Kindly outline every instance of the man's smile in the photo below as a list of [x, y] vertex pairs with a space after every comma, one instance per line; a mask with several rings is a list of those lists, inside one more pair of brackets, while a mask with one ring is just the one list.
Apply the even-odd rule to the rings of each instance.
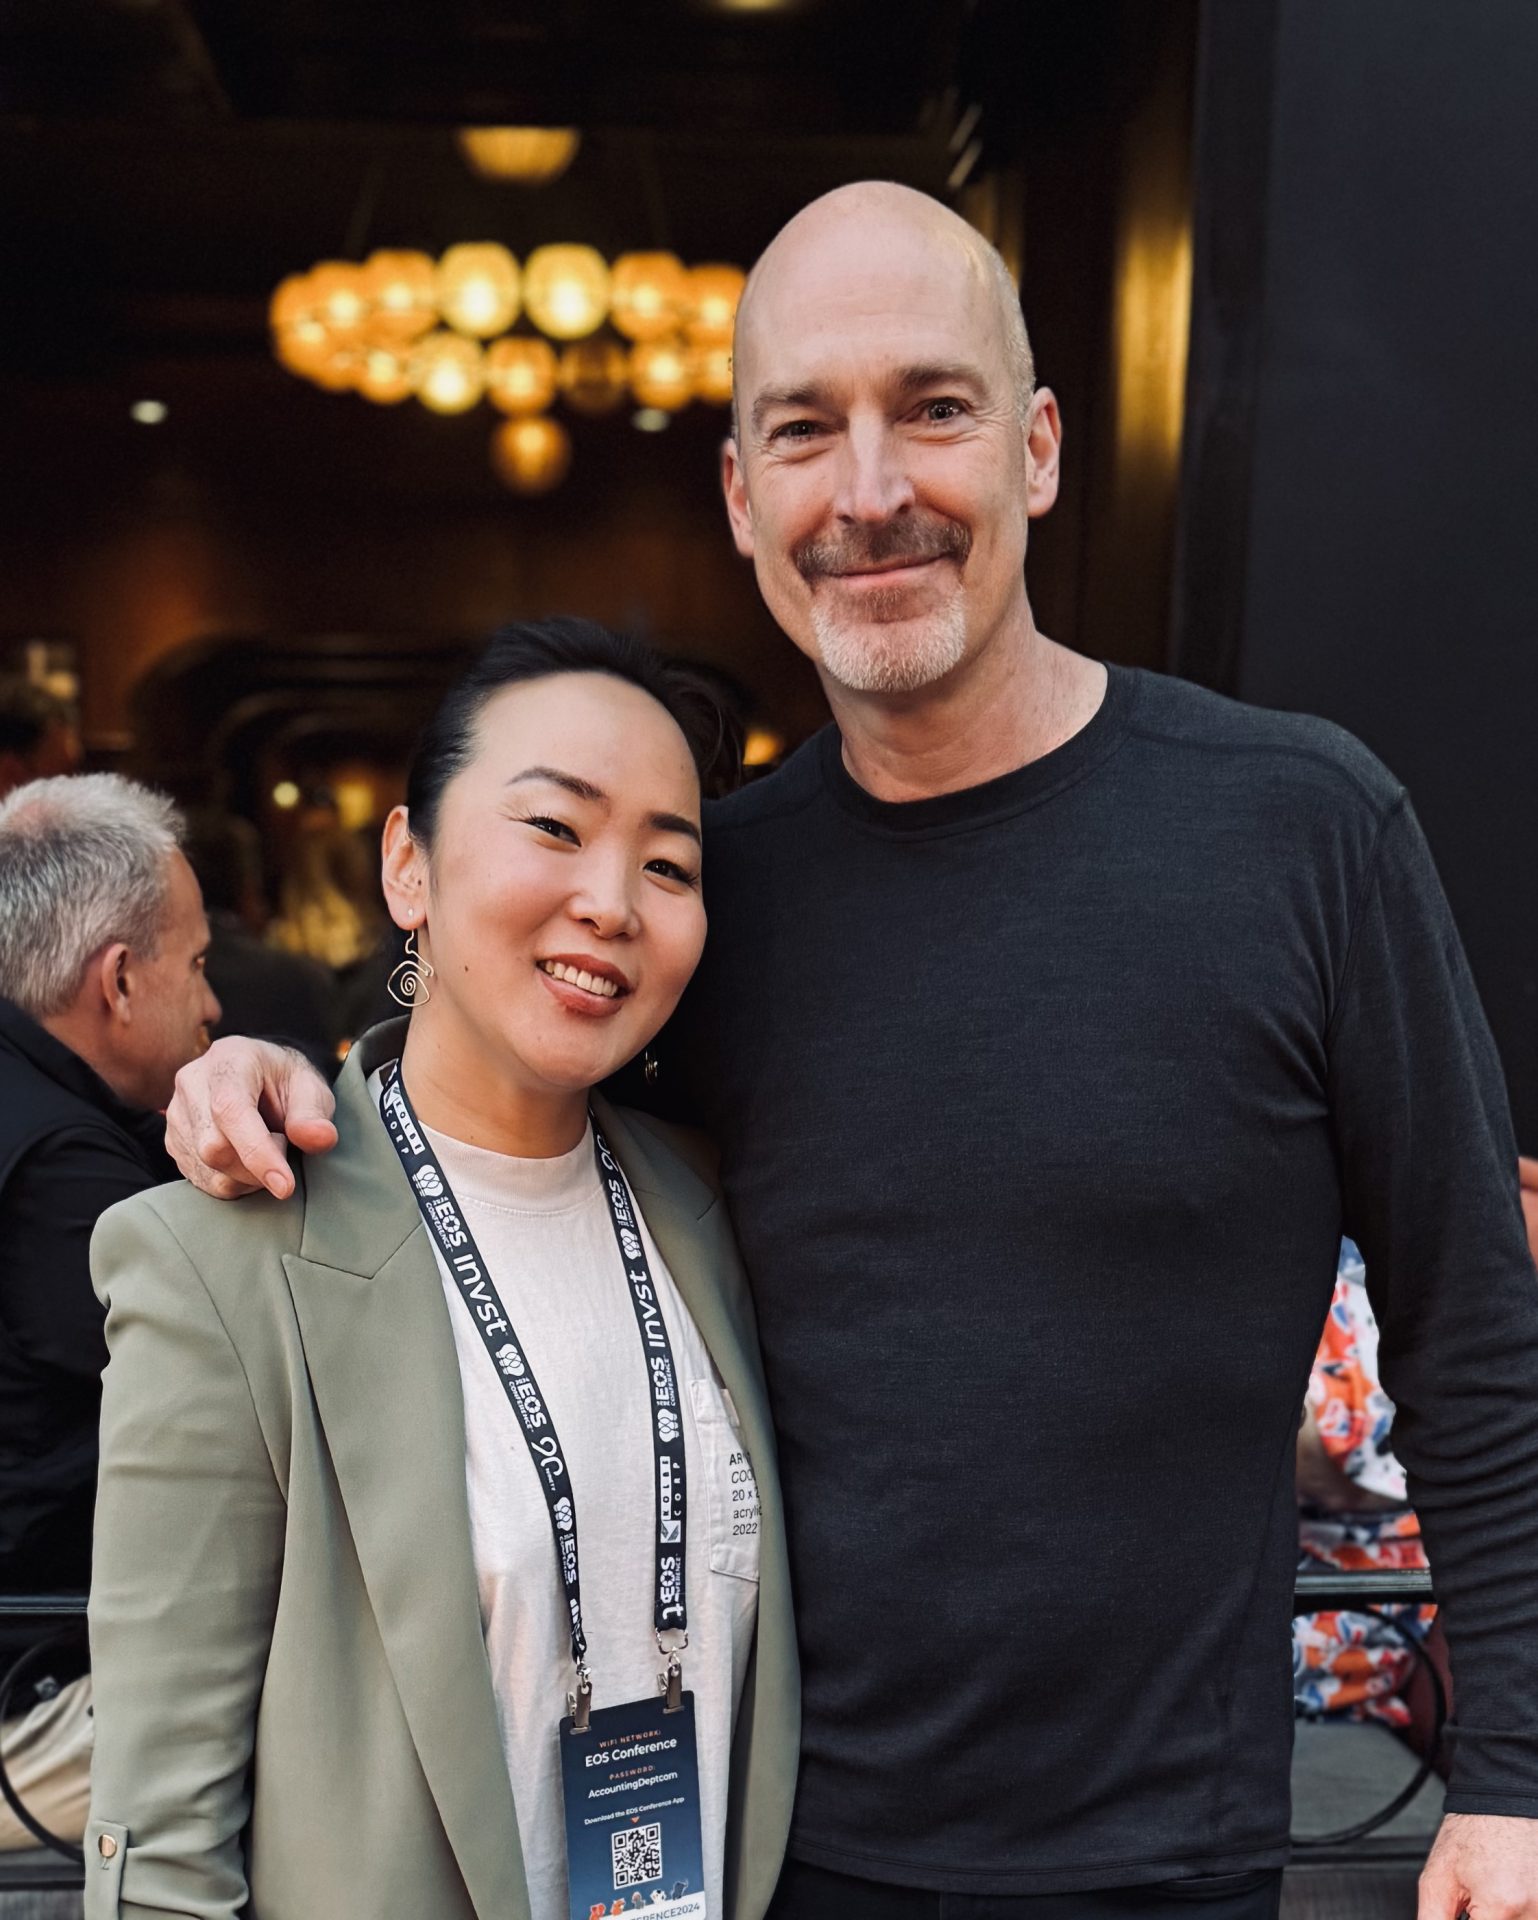
[[949, 556], [933, 555], [928, 557], [898, 560], [871, 567], [859, 567], [829, 572], [823, 576], [857, 591], [917, 583]]

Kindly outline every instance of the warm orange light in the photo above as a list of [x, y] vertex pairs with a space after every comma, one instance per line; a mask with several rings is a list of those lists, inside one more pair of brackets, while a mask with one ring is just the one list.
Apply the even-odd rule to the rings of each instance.
[[367, 336], [383, 345], [404, 345], [420, 337], [434, 325], [436, 317], [436, 270], [432, 258], [423, 252], [382, 249], [372, 254], [360, 272], [359, 285], [368, 307]]
[[610, 296], [610, 320], [617, 331], [634, 341], [648, 341], [677, 332], [688, 296], [688, 276], [681, 262], [671, 252], [629, 253], [618, 257], [612, 270]]
[[1116, 389], [1116, 438], [1119, 453], [1128, 471], [1141, 467], [1169, 474], [1178, 463], [1182, 432], [1191, 307], [1192, 245], [1190, 227], [1151, 215], [1134, 221], [1122, 236], [1115, 310]]
[[521, 336], [495, 341], [487, 351], [486, 362], [487, 394], [493, 405], [507, 414], [539, 413], [548, 407], [556, 394], [557, 364], [554, 349], [543, 339]]
[[322, 322], [311, 314], [275, 332], [273, 344], [276, 358], [292, 372], [311, 379], [316, 369], [328, 361], [336, 349], [330, 335]]
[[547, 415], [534, 415], [507, 421], [496, 431], [492, 441], [492, 463], [500, 479], [514, 491], [528, 495], [542, 493], [558, 485], [570, 468], [571, 442], [562, 425]]
[[699, 345], [730, 343], [737, 305], [747, 277], [740, 269], [730, 265], [710, 264], [697, 267], [690, 272], [684, 330], [690, 342]]
[[408, 354], [377, 346], [364, 350], [361, 367], [356, 378], [357, 391], [366, 399], [376, 404], [391, 405], [404, 401], [414, 390]]
[[351, 263], [333, 261], [319, 263], [309, 277], [318, 315], [338, 345], [349, 345], [359, 338], [368, 315], [368, 307], [361, 284], [361, 270]]
[[674, 412], [687, 405], [694, 393], [693, 372], [689, 350], [677, 339], [638, 344], [630, 355], [630, 385], [635, 398], [640, 405]]
[[485, 385], [484, 353], [478, 344], [456, 333], [440, 329], [421, 343], [411, 358], [412, 387], [421, 403], [437, 413], [448, 415], [466, 411], [478, 403]]
[[755, 725], [748, 729], [743, 749], [743, 766], [751, 768], [772, 765], [782, 757], [786, 746], [785, 738], [774, 730]]
[[528, 256], [524, 274], [524, 306], [531, 319], [546, 335], [563, 340], [577, 339], [592, 333], [602, 322], [608, 307], [610, 278], [608, 267], [600, 254], [591, 247], [575, 245], [542, 246]]
[[306, 274], [295, 274], [285, 278], [274, 291], [269, 303], [269, 323], [274, 333], [279, 333], [313, 317], [317, 303], [310, 276]]
[[461, 332], [486, 340], [504, 331], [518, 315], [520, 279], [517, 262], [506, 248], [497, 243], [464, 243], [449, 248], [439, 260], [437, 272], [437, 299], [443, 319]]
[[732, 347], [728, 344], [717, 344], [699, 349], [694, 357], [695, 379], [695, 390], [699, 398], [714, 404], [723, 405], [731, 403], [733, 388], [732, 363]]
[[611, 411], [626, 398], [629, 372], [629, 356], [624, 346], [613, 338], [601, 337], [571, 344], [561, 354], [559, 376], [560, 386], [567, 403], [578, 412], [595, 415]]
[[484, 177], [533, 185], [548, 184], [567, 170], [580, 146], [580, 132], [572, 128], [507, 127], [467, 127], [459, 130], [456, 137], [461, 151], [472, 168]]
[[362, 350], [354, 346], [333, 346], [329, 353], [310, 370], [308, 376], [313, 382], [328, 391], [339, 392], [354, 387], [362, 370], [364, 357]]

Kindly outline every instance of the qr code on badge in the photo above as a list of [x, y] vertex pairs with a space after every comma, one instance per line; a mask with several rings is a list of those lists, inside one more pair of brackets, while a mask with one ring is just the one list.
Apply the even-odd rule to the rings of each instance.
[[616, 1890], [636, 1886], [662, 1877], [663, 1866], [660, 1824], [656, 1823], [617, 1831], [611, 1837], [613, 1884]]

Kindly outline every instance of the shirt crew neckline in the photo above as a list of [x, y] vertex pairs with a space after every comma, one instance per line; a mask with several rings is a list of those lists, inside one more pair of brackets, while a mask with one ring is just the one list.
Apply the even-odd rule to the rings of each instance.
[[1016, 814], [1047, 801], [1088, 775], [1117, 749], [1127, 732], [1136, 697], [1137, 673], [1106, 662], [1107, 686], [1101, 705], [1081, 729], [1055, 749], [1022, 766], [975, 786], [911, 801], [884, 801], [869, 793], [854, 778], [843, 761], [841, 736], [836, 726], [827, 727], [818, 742], [821, 773], [827, 789], [840, 808], [866, 826], [894, 836], [911, 837], [957, 831]]
[[551, 1215], [580, 1209], [601, 1192], [597, 1178], [591, 1122], [577, 1146], [566, 1153], [548, 1158], [521, 1158], [467, 1143], [424, 1126], [423, 1130], [432, 1144], [457, 1196], [465, 1201], [521, 1214]]
[[[421, 1129], [433, 1148], [458, 1199], [511, 1212], [546, 1215], [577, 1210], [603, 1191], [598, 1184], [591, 1116], [580, 1142], [566, 1153], [548, 1158], [523, 1158], [480, 1147], [423, 1125]], [[378, 1069], [368, 1079], [377, 1112], [383, 1075]]]

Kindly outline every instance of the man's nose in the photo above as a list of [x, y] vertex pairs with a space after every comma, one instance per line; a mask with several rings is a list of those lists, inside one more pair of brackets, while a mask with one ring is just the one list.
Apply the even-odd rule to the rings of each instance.
[[204, 990], [204, 1005], [202, 1024], [211, 1027], [220, 1021], [223, 1011], [221, 1003], [211, 988], [205, 985]]
[[885, 421], [856, 421], [851, 422], [839, 451], [841, 465], [835, 507], [840, 519], [867, 524], [885, 522], [912, 504], [913, 487], [902, 442]]

